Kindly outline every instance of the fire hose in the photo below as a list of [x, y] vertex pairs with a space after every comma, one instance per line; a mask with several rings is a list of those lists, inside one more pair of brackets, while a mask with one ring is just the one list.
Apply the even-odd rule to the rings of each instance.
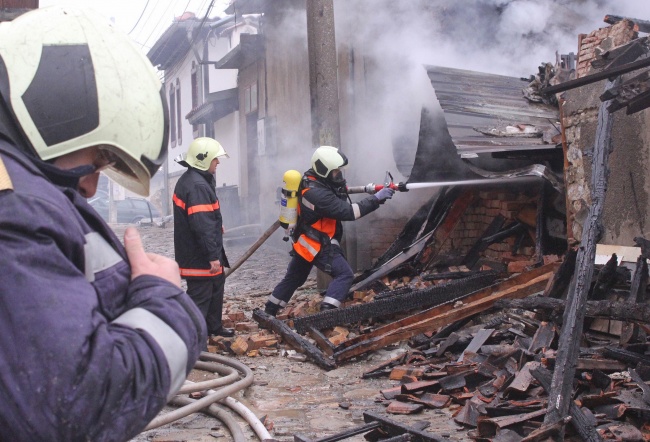
[[[246, 406], [228, 396], [251, 385], [253, 381], [253, 374], [249, 367], [233, 359], [202, 351], [199, 361], [195, 364], [195, 369], [210, 371], [224, 376], [223, 377], [195, 383], [187, 380], [177, 394], [169, 403], [175, 405], [181, 405], [182, 407], [153, 419], [145, 429], [150, 430], [165, 425], [199, 411], [209, 414], [223, 422], [229, 430], [236, 442], [246, 442], [247, 440], [237, 422], [226, 410], [226, 407], [238, 413], [251, 427], [261, 441], [270, 441], [274, 440], [259, 420]], [[205, 396], [197, 400], [182, 396], [193, 392], [204, 392]], [[244, 374], [243, 378], [238, 380], [239, 373]], [[217, 390], [213, 389], [218, 387], [223, 387]]]

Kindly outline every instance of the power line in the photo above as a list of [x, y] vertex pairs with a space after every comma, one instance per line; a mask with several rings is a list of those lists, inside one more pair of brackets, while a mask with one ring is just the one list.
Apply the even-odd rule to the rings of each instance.
[[147, 1], [138, 19], [132, 29], [128, 32], [129, 36], [135, 29], [139, 23], [143, 16], [148, 6], [150, 0], [147, 0]]

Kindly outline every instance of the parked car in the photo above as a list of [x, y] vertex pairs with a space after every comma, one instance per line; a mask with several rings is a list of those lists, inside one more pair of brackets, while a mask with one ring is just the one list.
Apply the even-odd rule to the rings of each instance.
[[[160, 218], [160, 211], [147, 200], [143, 198], [128, 197], [123, 200], [115, 200], [114, 202], [117, 213], [117, 223], [131, 223], [136, 224], [142, 221], [149, 222], [153, 222], [153, 218]], [[95, 196], [89, 198], [88, 202], [100, 215], [105, 221], [109, 222], [109, 200], [108, 195], [104, 192], [98, 191]]]

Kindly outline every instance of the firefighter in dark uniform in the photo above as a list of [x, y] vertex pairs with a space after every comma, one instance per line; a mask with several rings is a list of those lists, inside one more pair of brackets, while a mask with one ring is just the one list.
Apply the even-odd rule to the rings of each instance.
[[218, 141], [207, 137], [200, 137], [192, 142], [184, 158], [177, 159], [178, 163], [188, 168], [176, 184], [173, 197], [174, 217], [174, 238], [175, 258], [179, 265], [181, 277], [187, 281], [187, 292], [201, 311], [206, 321], [208, 334], [230, 337], [234, 335], [234, 330], [222, 327], [222, 314], [225, 279], [224, 267], [230, 267], [223, 246], [223, 225], [219, 201], [216, 194], [216, 185], [215, 174], [220, 157], [228, 157], [227, 153]]
[[303, 176], [299, 189], [299, 210], [298, 222], [294, 230], [292, 257], [285, 275], [269, 297], [265, 306], [265, 313], [275, 316], [281, 308], [286, 306], [296, 289], [306, 281], [313, 266], [333, 277], [320, 306], [321, 310], [338, 308], [345, 299], [353, 281], [354, 274], [343, 253], [340, 243], [343, 234], [342, 221], [352, 221], [360, 218], [377, 209], [381, 203], [392, 197], [394, 190], [388, 187], [356, 203], [351, 203], [347, 194], [346, 182], [341, 169], [349, 163], [346, 157], [338, 148], [330, 146], [320, 146], [314, 153], [311, 160], [312, 166]]
[[136, 227], [126, 228], [123, 244], [86, 200], [96, 193], [100, 171], [135, 193], [148, 195], [151, 178], [166, 160], [168, 127], [164, 88], [143, 52], [99, 15], [88, 11], [59, 6], [33, 10], [0, 25], [0, 264], [0, 441], [127, 441], [140, 433], [179, 389], [194, 366], [207, 334], [198, 308], [181, 288], [178, 265], [171, 259], [145, 252]]

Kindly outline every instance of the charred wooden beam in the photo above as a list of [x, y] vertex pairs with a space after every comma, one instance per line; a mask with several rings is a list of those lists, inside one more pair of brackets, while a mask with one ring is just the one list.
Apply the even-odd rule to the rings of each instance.
[[454, 301], [463, 297], [472, 292], [483, 288], [492, 284], [499, 275], [495, 272], [490, 271], [480, 273], [474, 276], [437, 285], [398, 296], [389, 297], [362, 304], [325, 311], [301, 317], [294, 319], [294, 327], [300, 333], [304, 333], [311, 327], [318, 329], [333, 327], [338, 325], [354, 323], [372, 318], [377, 318], [389, 316], [415, 309], [434, 306]]
[[[566, 308], [563, 318], [563, 324], [558, 343], [557, 360], [553, 375], [549, 398], [548, 412], [545, 417], [544, 424], [549, 425], [559, 422], [568, 415], [569, 407], [572, 400], [573, 379], [575, 374], [575, 362], [578, 355], [585, 314], [585, 307], [593, 273], [596, 246], [602, 235], [603, 230], [601, 222], [607, 185], [609, 155], [612, 149], [612, 137], [613, 115], [606, 109], [606, 103], [602, 103], [599, 110], [597, 131], [592, 163], [592, 202], [587, 219], [591, 221], [584, 228], [576, 263], [576, 272], [569, 288]], [[608, 81], [605, 90], [615, 87], [620, 83], [620, 77], [613, 81]]]
[[[632, 306], [624, 302], [616, 301], [588, 301], [585, 305], [585, 317], [600, 318], [632, 322], [646, 323], [650, 323], [650, 303], [637, 304]], [[495, 303], [495, 308], [513, 308], [531, 310], [552, 310], [557, 313], [562, 313], [566, 308], [566, 301], [540, 296], [534, 296], [522, 299], [512, 299], [500, 300]]]
[[596, 301], [604, 300], [609, 289], [613, 286], [617, 279], [618, 257], [614, 252], [611, 257], [598, 273], [594, 286], [588, 295], [588, 299]]
[[387, 433], [387, 435], [392, 437], [401, 435], [405, 433], [411, 435], [411, 441], [416, 442], [444, 442], [449, 440], [441, 436], [410, 427], [404, 424], [387, 418], [373, 412], [368, 411], [363, 413], [364, 422], [368, 423], [373, 422], [378, 422], [381, 424], [381, 428]]
[[[613, 286], [617, 279], [618, 256], [614, 253], [613, 253], [607, 262], [598, 273], [596, 280], [588, 294], [587, 299], [597, 301], [605, 299], [608, 291]], [[593, 322], [591, 318], [585, 318], [583, 329], [586, 330], [590, 328]]]
[[498, 215], [491, 222], [481, 237], [472, 247], [463, 259], [462, 264], [472, 269], [480, 257], [480, 253], [484, 251], [491, 244], [496, 240], [489, 239], [491, 238], [500, 231], [505, 221], [505, 217]]
[[304, 435], [300, 434], [294, 435], [294, 442], [334, 442], [346, 439], [352, 436], [368, 432], [372, 430], [380, 427], [380, 422], [371, 422], [366, 424], [354, 427], [336, 434], [316, 439], [311, 439]]
[[336, 364], [331, 358], [327, 357], [315, 346], [310, 342], [294, 331], [285, 323], [259, 309], [253, 310], [253, 319], [259, 323], [261, 327], [266, 328], [280, 335], [283, 340], [295, 348], [300, 350], [315, 363], [322, 368], [329, 370], [337, 368]]
[[[602, 438], [595, 428], [596, 422], [592, 422], [588, 418], [572, 400], [569, 407], [569, 413], [571, 417], [571, 424], [585, 442], [602, 442]], [[544, 390], [548, 392], [551, 387], [551, 380], [552, 376], [551, 372], [541, 366], [539, 366], [530, 371], [532, 375], [540, 384]]]
[[618, 360], [626, 363], [630, 365], [642, 364], [647, 366], [650, 365], [650, 358], [638, 353], [623, 349], [610, 346], [603, 348], [602, 352], [603, 356]]
[[649, 66], [650, 66], [650, 57], [649, 57], [615, 68], [605, 70], [576, 79], [567, 81], [559, 84], [540, 89], [542, 94], [554, 94], [590, 84], [603, 80], [617, 77], [620, 75]]
[[454, 308], [453, 303], [448, 303], [402, 319], [378, 328], [368, 333], [349, 340], [342, 344], [339, 348], [343, 348], [334, 354], [335, 360], [340, 361], [407, 339], [422, 332], [429, 331], [450, 323], [487, 310], [492, 307], [495, 301], [502, 298], [518, 298], [525, 297], [542, 290], [545, 286], [557, 267], [555, 262], [514, 276], [484, 289], [476, 291], [463, 299], [464, 305]]
[[[635, 271], [632, 278], [629, 298], [624, 302], [634, 310], [637, 303], [645, 301], [647, 285], [648, 285], [648, 267], [646, 258], [640, 256], [637, 260]], [[640, 332], [639, 328], [636, 324], [628, 323], [624, 323], [622, 329], [620, 339], [620, 343], [624, 345], [634, 341], [638, 340]]]
[[650, 91], [647, 91], [630, 100], [630, 101], [627, 105], [626, 115], [630, 115], [650, 107]]
[[569, 249], [566, 253], [563, 260], [549, 285], [544, 292], [543, 296], [553, 298], [563, 298], [569, 286], [574, 273], [577, 254], [577, 250], [573, 249]]
[[592, 67], [599, 70], [610, 66], [615, 61], [622, 64], [630, 62], [635, 60], [646, 53], [650, 50], [648, 37], [642, 37], [632, 41], [601, 53], [596, 59], [591, 62]]
[[641, 255], [643, 258], [650, 259], [650, 241], [647, 240], [642, 237], [636, 237], [635, 236], [634, 241], [637, 246], [641, 248]]
[[628, 106], [627, 115], [634, 113], [632, 110], [638, 111], [640, 106], [637, 104], [650, 95], [650, 74], [646, 71], [626, 81], [616, 88], [601, 95], [599, 100], [604, 101], [612, 100], [608, 107], [609, 112], [614, 112]]
[[633, 18], [624, 17], [615, 15], [607, 14], [604, 19], [604, 22], [612, 25], [624, 20], [627, 20], [633, 22], [637, 26], [639, 31], [646, 33], [650, 33], [650, 21]]

